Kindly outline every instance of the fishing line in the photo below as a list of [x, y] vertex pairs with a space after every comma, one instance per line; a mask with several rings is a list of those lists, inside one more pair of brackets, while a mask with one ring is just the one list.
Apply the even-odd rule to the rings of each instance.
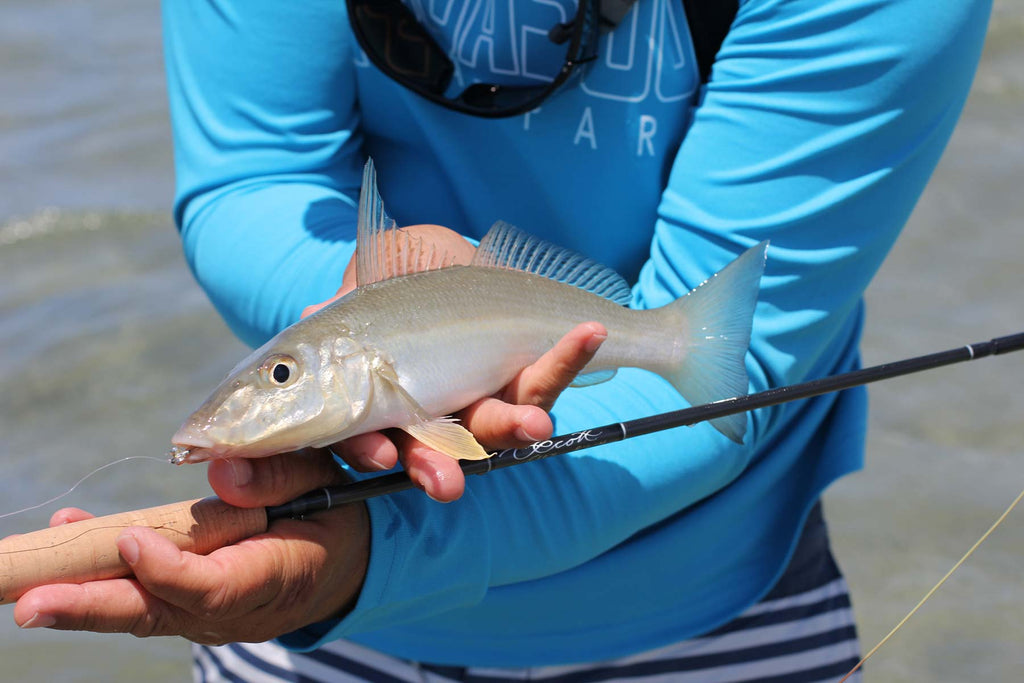
[[[75, 536], [71, 536], [61, 541], [46, 544], [34, 547], [25, 547], [13, 550], [5, 551], [0, 551], [0, 556], [6, 556], [37, 552], [41, 550], [50, 551], [61, 546], [73, 543], [86, 536], [107, 530], [114, 529], [121, 530], [126, 527], [123, 525], [110, 525], [108, 526], [95, 526], [83, 531]], [[157, 531], [166, 531], [187, 537], [187, 533], [164, 525], [159, 526], [148, 526], [147, 528]]]
[[81, 484], [94, 475], [103, 470], [118, 464], [131, 460], [136, 460], [140, 459], [151, 460], [165, 464], [167, 460], [151, 456], [137, 455], [139, 456], [128, 456], [103, 465], [95, 469], [84, 476], [66, 491], [56, 496], [38, 504], [14, 511], [0, 514], [0, 519], [3, 519], [39, 509], [51, 504], [69, 495], [77, 489]]
[[908, 614], [876, 645], [837, 683], [843, 683], [862, 667], [864, 663], [876, 653], [891, 637], [895, 635], [959, 568], [977, 549], [1002, 523], [1024, 497], [1024, 489], [1002, 514], [946, 574], [934, 585]]

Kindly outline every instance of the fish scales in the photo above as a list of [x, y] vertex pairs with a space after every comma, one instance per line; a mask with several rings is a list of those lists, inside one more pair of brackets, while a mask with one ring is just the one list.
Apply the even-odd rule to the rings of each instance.
[[518, 371], [541, 356], [577, 324], [595, 320], [605, 325], [610, 335], [583, 372], [587, 373], [623, 367], [662, 368], [670, 365], [678, 354], [685, 353], [687, 332], [667, 329], [665, 312], [631, 310], [575, 287], [536, 276], [509, 270], [465, 266], [410, 275], [367, 286], [349, 295], [341, 305], [325, 309], [321, 320], [309, 320], [310, 325], [321, 325], [323, 335], [339, 325], [344, 329], [362, 329], [361, 341], [386, 356], [393, 365], [403, 386], [429, 413], [446, 414], [464, 407], [471, 401], [494, 393], [510, 381]]

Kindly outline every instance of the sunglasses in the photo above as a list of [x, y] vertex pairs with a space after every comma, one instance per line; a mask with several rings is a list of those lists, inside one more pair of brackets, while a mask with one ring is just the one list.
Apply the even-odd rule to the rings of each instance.
[[450, 58], [400, 0], [346, 0], [353, 32], [366, 55], [385, 75], [420, 96], [451, 110], [478, 117], [499, 118], [524, 114], [537, 108], [547, 98], [561, 87], [578, 69], [596, 58], [601, 18], [597, 0], [578, 0], [578, 8], [573, 21], [553, 26], [548, 35], [553, 44], [569, 43], [563, 65], [551, 81], [533, 86], [515, 86], [481, 83], [471, 85], [455, 96], [447, 95], [455, 69]]

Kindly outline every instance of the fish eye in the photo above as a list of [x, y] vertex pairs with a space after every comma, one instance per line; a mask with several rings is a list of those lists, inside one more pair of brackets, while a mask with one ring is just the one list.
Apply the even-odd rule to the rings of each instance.
[[263, 380], [274, 386], [283, 387], [287, 386], [294, 382], [298, 377], [298, 368], [297, 363], [294, 358], [284, 355], [275, 355], [266, 359], [260, 368], [260, 375]]
[[283, 363], [278, 363], [273, 368], [271, 375], [275, 382], [282, 384], [288, 380], [290, 376], [290, 369]]

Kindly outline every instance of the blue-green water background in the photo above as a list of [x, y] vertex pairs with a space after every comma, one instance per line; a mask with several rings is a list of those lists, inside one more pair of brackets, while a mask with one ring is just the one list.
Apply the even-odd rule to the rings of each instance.
[[[55, 0], [4, 0], [0, 14], [0, 514], [47, 500], [96, 467], [125, 456], [162, 456], [176, 424], [243, 352], [196, 287], [182, 261], [169, 215], [173, 176], [162, 68], [158, 3], [117, 0], [72, 3]], [[961, 555], [1024, 485], [1024, 358], [1023, 354], [942, 369], [873, 386], [868, 470], [839, 483], [827, 496], [827, 509], [841, 563], [848, 574], [866, 647], [877, 641]], [[1024, 0], [997, 1], [983, 62], [967, 110], [942, 163], [900, 242], [870, 290], [864, 360], [873, 364], [1024, 330], [1024, 131]], [[871, 664], [867, 681], [1019, 681], [1024, 659], [1024, 509], [1015, 515]], [[177, 639], [18, 631], [7, 607], [0, 607], [0, 680], [171, 681], [189, 678], [187, 644]], [[207, 494], [202, 470], [137, 459], [98, 473], [58, 505], [0, 520], [0, 536], [39, 528], [64, 503], [107, 514]]]

